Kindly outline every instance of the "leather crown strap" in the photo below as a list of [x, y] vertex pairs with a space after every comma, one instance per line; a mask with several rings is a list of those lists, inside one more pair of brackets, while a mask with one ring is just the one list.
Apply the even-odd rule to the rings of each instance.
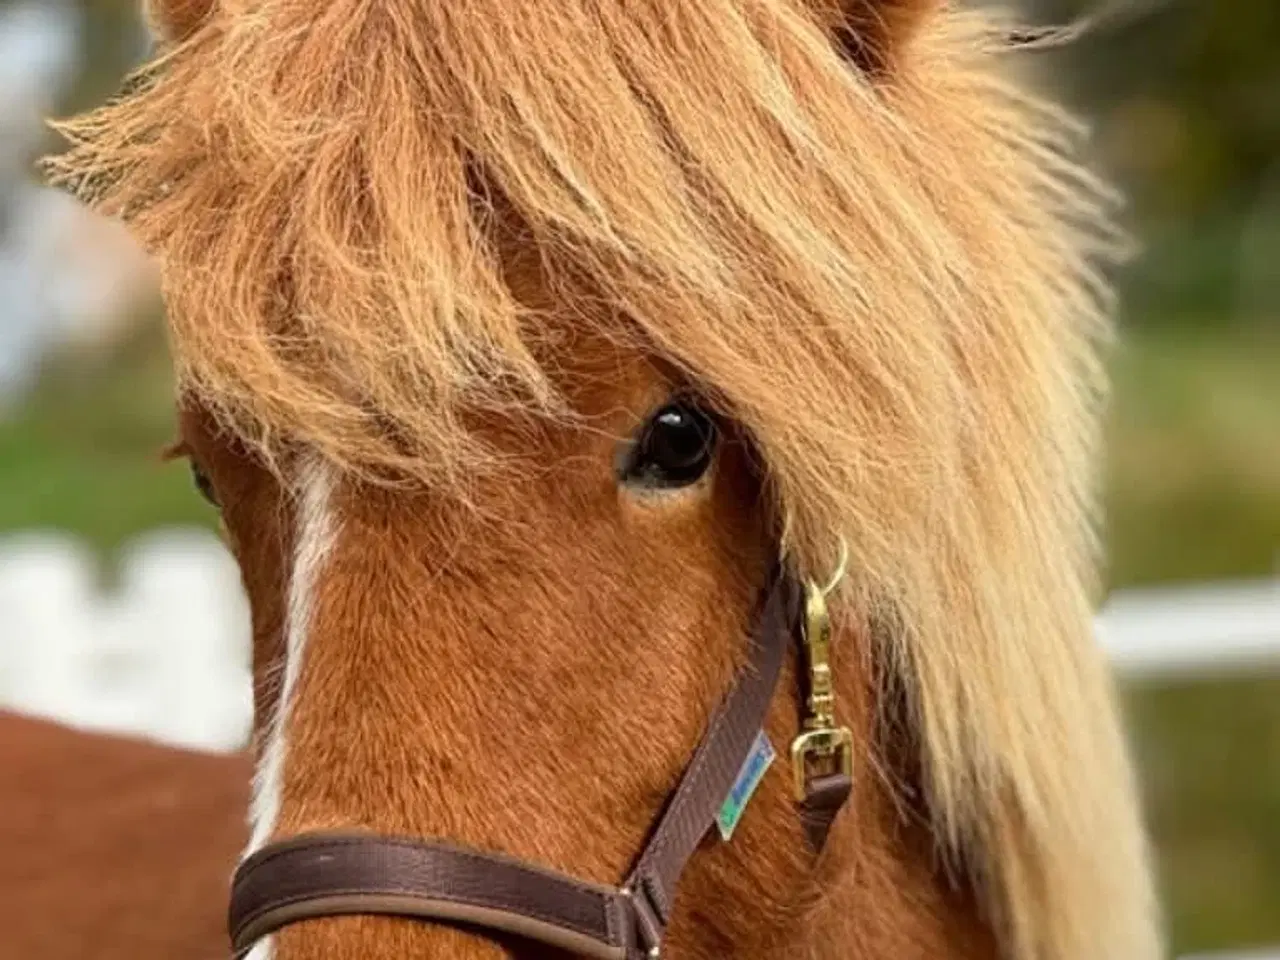
[[[781, 573], [773, 578], [756, 621], [750, 658], [716, 712], [625, 883], [618, 890], [503, 856], [434, 841], [391, 837], [368, 833], [309, 833], [261, 848], [240, 865], [233, 883], [229, 915], [230, 934], [237, 957], [243, 956], [261, 938], [298, 920], [356, 914], [405, 917], [509, 934], [601, 960], [653, 960], [658, 957], [683, 868], [712, 826], [762, 728], [789, 645], [798, 634], [803, 592], [796, 580]], [[810, 843], [818, 851], [853, 786], [847, 763], [817, 777], [799, 776], [800, 811]]]

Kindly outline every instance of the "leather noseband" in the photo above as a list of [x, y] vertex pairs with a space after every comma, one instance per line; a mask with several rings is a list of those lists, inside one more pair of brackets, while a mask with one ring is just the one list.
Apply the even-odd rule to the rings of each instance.
[[[234, 952], [241, 958], [260, 938], [300, 920], [345, 915], [389, 915], [509, 934], [601, 960], [657, 960], [679, 880], [688, 861], [712, 827], [762, 728], [791, 639], [798, 637], [805, 590], [791, 576], [774, 574], [757, 618], [749, 659], [715, 713], [623, 886], [613, 889], [500, 855], [463, 848], [445, 842], [361, 833], [308, 833], [268, 845], [244, 860], [234, 875], [228, 923]], [[844, 734], [842, 761], [818, 776], [804, 774], [807, 753], [798, 757], [797, 797], [810, 844], [819, 851], [835, 818], [852, 791], [847, 732], [822, 729], [809, 735]], [[810, 678], [815, 686], [819, 672], [810, 662]]]

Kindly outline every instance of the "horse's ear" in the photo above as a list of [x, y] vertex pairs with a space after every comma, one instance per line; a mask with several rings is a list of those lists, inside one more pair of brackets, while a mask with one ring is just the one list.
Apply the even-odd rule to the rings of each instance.
[[949, 0], [812, 0], [821, 18], [830, 28], [851, 59], [870, 72], [883, 72], [891, 68], [898, 56], [929, 18], [941, 14]]
[[145, 19], [152, 33], [160, 40], [170, 42], [181, 41], [194, 32], [209, 15], [217, 0], [142, 0], [142, 8]]

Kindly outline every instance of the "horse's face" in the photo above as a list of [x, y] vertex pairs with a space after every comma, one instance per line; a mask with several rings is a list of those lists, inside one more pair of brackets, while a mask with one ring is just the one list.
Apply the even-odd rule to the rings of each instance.
[[[854, 563], [832, 607], [839, 724], [852, 727], [857, 788], [819, 860], [811, 855], [782, 770], [770, 770], [733, 839], [693, 858], [665, 946], [678, 958], [992, 956], [994, 917], [1009, 955], [1066, 959], [1155, 955], [1145, 861], [1131, 783], [1091, 628], [1091, 483], [1108, 294], [1094, 261], [1118, 251], [1106, 191], [1079, 165], [1064, 117], [1014, 81], [996, 19], [936, 0], [783, 0], [777, 3], [647, 0], [432, 3], [349, 0], [151, 0], [168, 49], [122, 100], [68, 127], [73, 147], [51, 167], [163, 258], [170, 338], [182, 373], [186, 443], [222, 509], [254, 608], [258, 763], [253, 846], [313, 830], [366, 828], [494, 850], [613, 885], [622, 880], [742, 657], [759, 590], [784, 538], [793, 573], [820, 578], [847, 541]], [[436, 926], [365, 917], [299, 922], [273, 937], [276, 960], [424, 956], [452, 960], [531, 950]], [[766, 726], [776, 748], [796, 734], [795, 678], [784, 674]], [[394, 486], [359, 481], [361, 473], [417, 478]]]
[[[744, 440], [697, 397], [639, 356], [603, 349], [561, 358], [581, 419], [574, 425], [492, 420], [480, 429], [507, 463], [476, 483], [468, 506], [424, 489], [375, 489], [343, 478], [304, 455], [285, 469], [283, 485], [218, 435], [200, 410], [185, 411], [184, 434], [203, 485], [220, 506], [254, 610], [257, 749], [261, 768], [252, 813], [255, 844], [317, 828], [371, 828], [386, 833], [446, 839], [515, 855], [611, 884], [620, 881], [744, 655], [751, 616], [775, 546]], [[299, 925], [276, 936], [276, 957], [407, 956], [410, 948], [432, 957], [497, 955], [491, 943], [456, 933], [384, 920], [333, 920]], [[685, 885], [751, 884], [750, 874], [805, 855], [798, 822], [790, 812], [769, 819], [796, 831], [763, 844], [747, 826], [734, 843], [747, 865]], [[672, 931], [691, 948], [695, 935], [710, 956], [717, 937], [742, 942], [746, 915], [730, 911], [693, 931]], [[779, 773], [752, 805], [781, 808], [789, 802]], [[752, 900], [752, 911], [782, 908], [765, 893], [721, 890], [721, 900]], [[778, 698], [778, 746], [796, 721], [786, 699]]]

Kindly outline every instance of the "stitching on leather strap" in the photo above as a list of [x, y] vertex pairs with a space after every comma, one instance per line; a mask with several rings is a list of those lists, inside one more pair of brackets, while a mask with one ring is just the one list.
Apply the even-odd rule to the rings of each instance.
[[[311, 892], [285, 898], [276, 899], [241, 918], [233, 935], [233, 941], [239, 942], [239, 933], [252, 926], [263, 917], [284, 908], [319, 899], [346, 897], [375, 897], [383, 895], [401, 897], [427, 904], [433, 901], [442, 901], [465, 905], [473, 905], [505, 913], [516, 913], [505, 908], [500, 901], [453, 895], [443, 891], [433, 891], [430, 896], [411, 889], [391, 889], [375, 892], [365, 887], [324, 889], [323, 893]], [[596, 931], [575, 924], [561, 916], [541, 912], [532, 908], [522, 908], [517, 914], [578, 933], [595, 939], [599, 939]], [[606, 912], [606, 935], [609, 943], [617, 944], [619, 939], [614, 936], [611, 922]]]
[[[249, 858], [238, 872], [233, 886], [230, 923], [233, 940], [238, 941], [242, 931], [273, 910], [315, 899], [364, 895], [401, 897], [424, 902], [443, 901], [527, 917], [595, 939], [619, 943], [617, 923], [609, 908], [621, 897], [616, 892], [540, 867], [533, 867], [506, 857], [437, 844], [370, 835], [332, 837], [311, 833], [284, 841], [279, 848], [264, 848], [260, 859]], [[440, 871], [442, 878], [426, 887], [413, 883], [422, 877], [402, 878], [393, 873], [384, 881], [366, 884], [348, 883], [328, 887], [309, 878], [298, 893], [286, 896], [262, 894], [255, 889], [255, 880], [270, 871], [302, 867], [329, 852], [344, 851], [375, 857], [388, 848], [419, 856], [421, 865]], [[504, 878], [519, 887], [522, 880], [553, 884], [571, 904], [559, 913], [519, 898], [514, 903], [500, 895], [470, 888], [461, 893], [447, 885], [450, 861], [466, 862], [480, 876], [487, 867], [510, 874]], [[588, 925], [571, 915], [585, 911], [595, 913], [600, 922]], [[258, 902], [247, 912], [242, 912], [244, 898]], [[300, 864], [288, 864], [295, 857]]]
[[412, 852], [443, 851], [446, 855], [471, 861], [482, 865], [499, 864], [573, 886], [586, 894], [593, 894], [603, 901], [614, 895], [615, 891], [605, 886], [581, 880], [553, 869], [500, 854], [470, 849], [442, 840], [418, 840], [411, 838], [388, 836], [371, 832], [346, 834], [314, 833], [299, 834], [265, 847], [245, 860], [237, 873], [236, 887], [240, 885], [242, 875], [247, 876], [281, 857], [333, 848], [373, 846], [408, 850]]

